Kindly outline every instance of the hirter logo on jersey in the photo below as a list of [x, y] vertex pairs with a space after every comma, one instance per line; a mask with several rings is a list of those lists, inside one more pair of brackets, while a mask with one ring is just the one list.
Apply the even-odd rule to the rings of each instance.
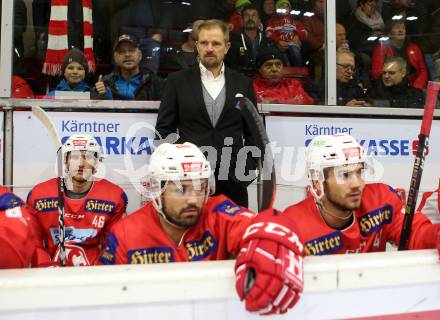
[[384, 224], [390, 224], [392, 221], [393, 213], [393, 209], [391, 205], [387, 205], [383, 207], [370, 212], [358, 219], [361, 233], [365, 238], [369, 234], [376, 232], [381, 229]]
[[128, 251], [127, 255], [129, 264], [148, 264], [163, 263], [167, 263], [174, 262], [173, 250], [169, 247], [151, 247], [147, 248], [141, 248], [133, 250]]
[[360, 156], [360, 148], [358, 147], [353, 147], [351, 148], [345, 148], [342, 150], [344, 154], [346, 159], [348, 160], [350, 158], [359, 158]]
[[87, 199], [85, 202], [84, 207], [84, 211], [86, 212], [90, 212], [104, 214], [112, 214], [115, 210], [115, 203], [111, 201], [102, 200], [98, 199]]
[[45, 212], [57, 210], [58, 204], [58, 198], [43, 198], [39, 199], [36, 199], [34, 202], [34, 209], [38, 211], [39, 212]]
[[202, 260], [207, 257], [217, 249], [217, 241], [212, 234], [207, 230], [202, 236], [200, 240], [196, 240], [185, 242], [185, 247], [188, 254], [189, 261], [198, 261]]
[[319, 255], [326, 255], [336, 251], [342, 249], [343, 245], [343, 239], [341, 231], [336, 231], [325, 235], [311, 240], [305, 243], [305, 251], [306, 255], [310, 255], [314, 256]]
[[201, 172], [202, 170], [202, 162], [189, 162], [187, 163], [182, 163], [182, 168], [184, 172]]

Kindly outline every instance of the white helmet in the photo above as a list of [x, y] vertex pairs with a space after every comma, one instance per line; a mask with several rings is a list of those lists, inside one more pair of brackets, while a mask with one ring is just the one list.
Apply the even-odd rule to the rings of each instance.
[[95, 138], [90, 135], [86, 134], [76, 134], [69, 137], [62, 147], [64, 156], [69, 152], [74, 151], [88, 151], [97, 153], [99, 159], [100, 157], [100, 147]]
[[360, 163], [366, 164], [366, 156], [364, 152], [364, 148], [359, 144], [355, 138], [347, 134], [337, 134], [335, 135], [323, 135], [315, 137], [310, 143], [306, 151], [306, 167], [310, 191], [315, 198], [315, 199], [320, 200], [324, 194], [323, 191], [319, 196], [313, 187], [313, 180], [319, 180], [321, 190], [323, 190], [324, 172], [325, 168], [335, 167]]
[[191, 180], [208, 179], [208, 188], [206, 198], [207, 199], [209, 194], [213, 194], [215, 187], [215, 183], [209, 162], [198, 147], [191, 143], [186, 142], [183, 144], [176, 144], [164, 143], [157, 147], [151, 156], [149, 166], [147, 170], [147, 180], [146, 187], [147, 195], [153, 202], [157, 210], [161, 213], [162, 205], [160, 196], [163, 186], [162, 182], [172, 181], [178, 183], [183, 180]]
[[[69, 137], [62, 147], [63, 162], [66, 163], [68, 154], [73, 151], [85, 151], [92, 154], [93, 158], [95, 162], [94, 171], [95, 172], [97, 171], [97, 167], [99, 163], [102, 159], [100, 149], [100, 147], [95, 138], [90, 135], [86, 134], [76, 134]], [[69, 177], [68, 167], [64, 167], [64, 172], [67, 177]]]

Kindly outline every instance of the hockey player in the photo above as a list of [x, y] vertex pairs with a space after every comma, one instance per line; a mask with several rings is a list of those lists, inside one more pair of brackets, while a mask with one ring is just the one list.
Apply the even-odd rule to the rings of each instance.
[[251, 311], [267, 314], [286, 311], [296, 303], [302, 290], [302, 245], [295, 234], [288, 227], [290, 222], [272, 214], [254, 219], [256, 214], [243, 207], [238, 206], [223, 195], [208, 197], [213, 191], [214, 180], [209, 163], [198, 148], [190, 143], [172, 145], [164, 142], [151, 155], [147, 178], [147, 188], [152, 201], [138, 211], [126, 216], [113, 226], [108, 238], [106, 248], [99, 260], [104, 264], [141, 264], [219, 260], [238, 255], [236, 266], [236, 287], [241, 299], [246, 301], [246, 308]]
[[0, 268], [25, 268], [30, 267], [33, 254], [37, 244], [37, 240], [34, 233], [34, 226], [31, 220], [31, 216], [23, 201], [4, 187], [0, 186]]
[[[357, 253], [385, 251], [386, 242], [399, 243], [404, 217], [404, 210], [402, 202], [394, 190], [390, 187], [382, 183], [365, 184], [363, 175], [364, 171], [369, 169], [363, 149], [353, 137], [345, 134], [329, 136], [318, 136], [311, 141], [306, 152], [306, 165], [311, 196], [301, 202], [286, 209], [284, 213], [287, 217], [295, 221], [300, 231], [300, 237], [303, 242], [306, 255], [322, 255], [340, 253]], [[414, 216], [409, 244], [409, 249], [420, 249], [435, 248], [439, 235], [439, 225], [433, 225], [422, 212], [418, 212]]]
[[[110, 226], [119, 219], [126, 210], [127, 200], [125, 192], [118, 186], [105, 179], [95, 179], [94, 175], [100, 160], [100, 148], [96, 140], [89, 135], [81, 134], [69, 137], [62, 147], [66, 185], [64, 197], [65, 246], [68, 266], [83, 266], [95, 264], [99, 257], [102, 243], [104, 242]], [[53, 178], [37, 185], [29, 193], [27, 202], [31, 208], [38, 222], [40, 238], [45, 241], [46, 248], [44, 252], [38, 251], [34, 263], [38, 266], [59, 265], [58, 194], [57, 179]]]

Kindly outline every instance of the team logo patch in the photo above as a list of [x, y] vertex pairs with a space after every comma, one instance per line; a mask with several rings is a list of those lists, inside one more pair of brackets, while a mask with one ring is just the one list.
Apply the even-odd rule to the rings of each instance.
[[100, 258], [100, 262], [106, 265], [111, 265], [115, 264], [115, 254], [116, 250], [119, 245], [118, 241], [114, 235], [113, 233], [109, 233], [108, 237], [106, 241], [106, 245], [105, 249]]
[[80, 139], [82, 140], [73, 140], [72, 142], [73, 146], [85, 147], [87, 144], [87, 140], [86, 140]]
[[212, 253], [217, 249], [217, 241], [212, 234], [208, 231], [206, 231], [200, 240], [196, 240], [185, 242], [185, 247], [188, 254], [189, 261], [198, 261], [202, 260], [208, 256]]
[[202, 162], [188, 162], [186, 163], [181, 163], [183, 171], [186, 172], [201, 172], [202, 170]]
[[383, 207], [370, 212], [360, 218], [359, 219], [359, 225], [362, 236], [366, 237], [370, 233], [376, 232], [381, 229], [384, 224], [388, 224], [392, 223], [393, 209], [391, 205], [387, 205]]
[[[88, 266], [91, 264], [90, 263], [83, 248], [79, 246], [68, 244], [65, 245], [66, 259], [66, 265], [69, 266]], [[58, 262], [60, 261], [60, 251], [59, 246], [58, 248], [55, 255], [54, 260]]]
[[90, 212], [104, 214], [111, 214], [114, 212], [115, 208], [115, 203], [111, 201], [102, 200], [98, 199], [87, 199], [85, 202], [84, 207], [84, 211], [86, 212]]
[[146, 264], [163, 263], [167, 263], [174, 262], [173, 249], [169, 247], [150, 247], [148, 248], [142, 248], [128, 251], [127, 256], [129, 264]]
[[6, 193], [0, 196], [0, 210], [5, 210], [10, 209], [21, 206], [23, 203], [21, 199], [15, 195], [11, 193]]
[[225, 200], [216, 206], [214, 209], [215, 212], [225, 214], [231, 216], [235, 216], [238, 212], [242, 211], [242, 208], [239, 206], [235, 204], [230, 200]]
[[39, 212], [45, 212], [57, 210], [58, 204], [58, 198], [53, 197], [51, 198], [46, 198], [36, 199], [34, 202], [34, 209], [38, 211]]
[[344, 154], [346, 159], [348, 160], [350, 158], [359, 158], [360, 156], [360, 148], [358, 147], [353, 147], [351, 148], [346, 148], [342, 150]]
[[[81, 229], [68, 226], [69, 227], [65, 227], [65, 242], [80, 243], [85, 243], [88, 239], [93, 238], [97, 235], [97, 233], [96, 229]], [[52, 239], [55, 244], [59, 244], [59, 231], [58, 227], [52, 227], [51, 229], [50, 227], [50, 232]]]
[[305, 243], [305, 249], [306, 255], [314, 255], [312, 256], [321, 255], [325, 255], [336, 251], [342, 249], [343, 245], [343, 239], [341, 231], [336, 231], [325, 235], [311, 240]]

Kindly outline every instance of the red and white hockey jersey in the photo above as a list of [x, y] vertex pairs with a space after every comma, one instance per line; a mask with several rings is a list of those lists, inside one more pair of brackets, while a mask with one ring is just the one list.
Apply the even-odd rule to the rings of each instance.
[[294, 36], [298, 36], [302, 43], [307, 37], [307, 32], [302, 23], [298, 21], [292, 19], [289, 15], [285, 16], [279, 15], [274, 15], [269, 19], [266, 31], [266, 36], [271, 39], [276, 43], [281, 40], [292, 44]]
[[256, 214], [243, 207], [237, 205], [223, 195], [210, 197], [204, 206], [198, 223], [186, 231], [178, 246], [173, 242], [160, 225], [158, 213], [151, 202], [137, 211], [125, 217], [113, 226], [108, 238], [106, 248], [100, 259], [101, 264], [144, 264], [226, 259], [231, 255], [238, 254], [239, 246], [242, 236]]
[[[387, 241], [398, 245], [404, 218], [404, 208], [399, 197], [391, 187], [383, 184], [367, 184], [362, 195], [361, 207], [355, 211], [353, 224], [343, 230], [333, 229], [327, 225], [321, 216], [315, 203], [314, 198], [310, 196], [301, 202], [286, 209], [284, 213], [297, 224], [300, 237], [304, 245], [306, 255], [320, 255], [346, 253], [359, 253], [385, 251]], [[424, 214], [417, 212], [414, 216], [409, 244], [409, 249], [422, 249], [435, 248], [440, 226], [432, 224]]]
[[0, 186], [0, 268], [25, 268], [30, 267], [33, 254], [37, 244], [37, 239], [34, 233], [34, 226], [31, 220], [32, 218], [27, 208], [22, 200], [5, 188]]
[[[94, 265], [99, 257], [102, 245], [112, 225], [121, 218], [122, 214], [126, 212], [127, 198], [125, 192], [118, 186], [107, 180], [103, 179], [94, 181], [92, 186], [87, 195], [80, 199], [71, 199], [64, 195], [65, 209], [64, 217], [65, 231], [65, 242], [67, 261], [67, 265], [72, 266]], [[39, 251], [34, 259], [34, 265], [41, 266], [49, 265], [59, 261], [58, 199], [57, 178], [36, 185], [29, 194], [27, 201], [39, 225], [38, 232], [39, 238], [45, 241], [46, 252]]]
[[418, 210], [424, 212], [425, 214], [429, 214], [438, 215], [440, 212], [440, 188], [436, 189], [438, 190], [423, 193], [423, 195], [421, 201], [419, 205]]

